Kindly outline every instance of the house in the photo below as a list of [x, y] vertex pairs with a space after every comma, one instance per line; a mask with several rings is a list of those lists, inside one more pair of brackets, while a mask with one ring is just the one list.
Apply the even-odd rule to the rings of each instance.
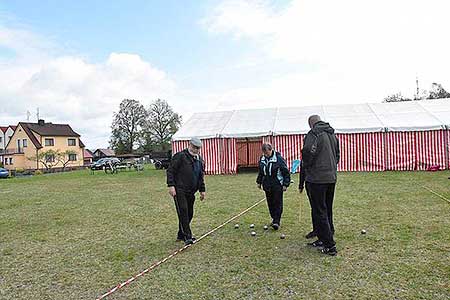
[[[59, 124], [47, 123], [43, 120], [39, 120], [38, 123], [33, 123], [19, 122], [13, 134], [7, 144], [4, 151], [4, 167], [10, 170], [25, 169], [62, 168], [66, 162], [65, 167], [81, 167], [84, 163], [84, 155], [83, 150], [85, 147], [80, 139], [80, 135], [74, 131], [68, 124]], [[61, 153], [66, 152], [66, 154], [60, 157], [55, 157], [55, 153], [45, 154], [50, 150]]]
[[92, 152], [88, 149], [84, 149], [84, 166], [88, 166], [93, 162], [93, 158], [94, 156]]
[[114, 150], [110, 149], [104, 149], [100, 148], [96, 150], [95, 149], [94, 156], [94, 160], [97, 160], [101, 158], [108, 157], [115, 157], [115, 153]]
[[3, 160], [4, 155], [4, 151], [10, 139], [14, 133], [16, 126], [15, 126], [9, 125], [11, 126], [0, 126], [0, 162], [3, 163], [4, 159]]

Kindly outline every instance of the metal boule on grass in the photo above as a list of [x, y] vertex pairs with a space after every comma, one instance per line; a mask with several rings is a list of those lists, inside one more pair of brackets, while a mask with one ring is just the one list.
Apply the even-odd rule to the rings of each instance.
[[364, 229], [362, 229], [361, 232], [361, 234], [366, 234], [368, 232]]
[[263, 228], [264, 230], [268, 230], [268, 226], [266, 224]]
[[281, 234], [280, 237], [280, 239], [285, 239], [286, 237], [286, 235], [285, 234]]
[[253, 230], [250, 234], [252, 235], [250, 236], [256, 236], [256, 232], [254, 231]]
[[254, 224], [250, 224], [250, 228], [254, 228], [256, 226]]
[[239, 224], [235, 224], [234, 228], [235, 226], [235, 229], [237, 229], [239, 228]]

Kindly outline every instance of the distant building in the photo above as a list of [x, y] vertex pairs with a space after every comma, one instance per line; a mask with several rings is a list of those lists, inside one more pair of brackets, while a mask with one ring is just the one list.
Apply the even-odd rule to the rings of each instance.
[[[39, 154], [49, 150], [65, 152], [69, 149], [72, 153], [65, 158], [69, 161], [66, 167], [76, 167], [83, 166], [84, 162], [84, 154], [83, 150], [85, 146], [82, 142], [79, 134], [74, 131], [68, 124], [59, 124], [47, 123], [43, 120], [39, 120], [38, 123], [33, 123], [19, 122], [8, 142], [5, 148], [2, 152], [3, 156], [4, 167], [11, 170], [22, 169], [40, 169], [45, 168], [45, 165], [37, 159]], [[62, 167], [62, 163], [56, 161], [54, 155], [50, 155], [44, 159], [52, 164], [52, 168], [58, 168]]]
[[90, 165], [93, 161], [94, 156], [92, 152], [88, 149], [84, 149], [84, 165], [86, 166]]
[[96, 150], [95, 149], [94, 156], [94, 160], [97, 160], [101, 158], [108, 157], [115, 157], [115, 151], [111, 149], [104, 149], [100, 148]]

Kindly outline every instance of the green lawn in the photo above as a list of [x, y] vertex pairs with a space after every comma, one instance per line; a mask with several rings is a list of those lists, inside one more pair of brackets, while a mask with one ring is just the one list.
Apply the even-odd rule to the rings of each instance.
[[[324, 256], [307, 247], [303, 237], [310, 229], [310, 212], [306, 198], [296, 192], [297, 181], [285, 196], [285, 209], [280, 232], [263, 231], [261, 227], [270, 221], [265, 202], [239, 219], [240, 229], [236, 230], [233, 222], [106, 299], [419, 299], [450, 299], [450, 204], [421, 187], [425, 185], [450, 199], [450, 172], [430, 172], [340, 173], [334, 209], [338, 257]], [[95, 299], [115, 285], [148, 267], [151, 263], [164, 257], [182, 245], [176, 241], [177, 220], [173, 203], [167, 193], [164, 171], [146, 170], [142, 172], [125, 172], [114, 175], [98, 173], [91, 175], [87, 171], [4, 180], [0, 180], [0, 299]], [[208, 192], [205, 202], [197, 201], [192, 230], [199, 236], [261, 199], [264, 195], [255, 187], [255, 173], [236, 176], [208, 176], [206, 180]], [[255, 222], [258, 235], [251, 238], [248, 226]], [[280, 233], [286, 233], [286, 240], [279, 239]], [[368, 230], [366, 235], [359, 234], [362, 228]]]

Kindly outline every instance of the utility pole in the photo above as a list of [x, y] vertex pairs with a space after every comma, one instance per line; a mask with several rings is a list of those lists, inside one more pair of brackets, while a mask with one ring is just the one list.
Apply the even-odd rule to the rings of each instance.
[[419, 84], [418, 77], [416, 74], [416, 95], [415, 100], [419, 100]]

